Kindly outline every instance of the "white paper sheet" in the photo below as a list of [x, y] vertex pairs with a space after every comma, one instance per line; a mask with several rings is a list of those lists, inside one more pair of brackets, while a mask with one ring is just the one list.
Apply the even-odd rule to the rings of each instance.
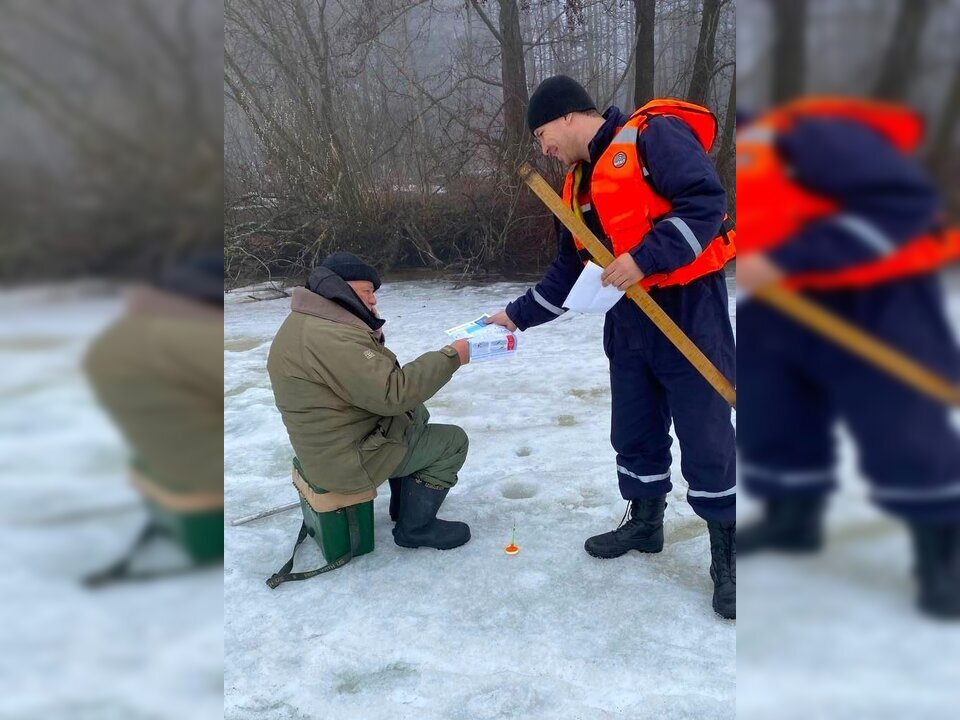
[[623, 296], [624, 292], [613, 286], [603, 287], [601, 283], [602, 268], [592, 262], [588, 262], [563, 304], [564, 307], [577, 312], [595, 314], [604, 314], [616, 304]]

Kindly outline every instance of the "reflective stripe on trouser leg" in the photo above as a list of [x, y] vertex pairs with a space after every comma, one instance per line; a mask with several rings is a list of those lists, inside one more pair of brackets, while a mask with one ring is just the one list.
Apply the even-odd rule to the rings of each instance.
[[750, 462], [742, 458], [738, 466], [738, 473], [749, 493], [757, 497], [772, 498], [802, 494], [820, 494], [829, 492], [836, 487], [835, 470], [832, 466], [786, 468], [766, 466]]
[[647, 474], [636, 473], [618, 464], [617, 471], [621, 493], [625, 499], [629, 500], [666, 495], [672, 490], [671, 475], [669, 469], [665, 471]]
[[871, 499], [885, 511], [910, 521], [960, 524], [960, 479], [956, 482], [932, 485], [916, 483], [911, 485], [903, 484], [896, 486], [887, 485], [874, 487], [871, 492]]

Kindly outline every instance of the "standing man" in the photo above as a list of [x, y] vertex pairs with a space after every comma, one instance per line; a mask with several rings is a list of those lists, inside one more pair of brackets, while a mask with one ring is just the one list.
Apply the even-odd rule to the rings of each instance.
[[[569, 166], [563, 198], [617, 258], [603, 271], [603, 282], [624, 290], [638, 282], [729, 380], [735, 377], [735, 351], [723, 266], [735, 255], [731, 226], [725, 218], [725, 193], [707, 153], [717, 132], [716, 118], [705, 108], [674, 99], [653, 100], [628, 116], [613, 106], [600, 115], [585, 88], [566, 75], [543, 80], [530, 99], [527, 122], [543, 153]], [[632, 550], [656, 554], [663, 548], [663, 515], [671, 485], [670, 421], [674, 423], [682, 452], [681, 470], [688, 484], [689, 504], [708, 524], [711, 547], [714, 610], [724, 618], [736, 617], [735, 524], [735, 438], [729, 405], [626, 296], [605, 315], [604, 350], [610, 361], [612, 401], [612, 443], [615, 450], [620, 491], [629, 504], [630, 518], [617, 529], [588, 538], [584, 549], [595, 558], [616, 558]], [[489, 319], [494, 323], [523, 331], [564, 314], [563, 304], [589, 256], [578, 239], [560, 227], [558, 256], [535, 287]]]

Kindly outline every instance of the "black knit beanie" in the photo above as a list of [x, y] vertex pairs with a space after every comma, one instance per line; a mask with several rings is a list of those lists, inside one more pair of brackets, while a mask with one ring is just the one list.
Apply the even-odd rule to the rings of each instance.
[[224, 279], [224, 262], [223, 251], [220, 249], [195, 256], [179, 264], [164, 272], [156, 284], [160, 288], [168, 292], [209, 304], [223, 305]]
[[527, 114], [527, 121], [531, 133], [543, 125], [569, 113], [596, 109], [596, 105], [586, 90], [576, 81], [566, 75], [558, 75], [549, 78], [540, 83], [530, 98]]
[[335, 273], [342, 279], [346, 281], [369, 281], [374, 285], [374, 289], [378, 290], [381, 284], [380, 277], [374, 268], [352, 253], [342, 251], [331, 254], [322, 262], [321, 267], [327, 268]]

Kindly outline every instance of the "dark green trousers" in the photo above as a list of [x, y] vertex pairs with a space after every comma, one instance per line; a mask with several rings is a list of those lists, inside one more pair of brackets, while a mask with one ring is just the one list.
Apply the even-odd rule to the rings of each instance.
[[391, 475], [391, 478], [414, 476], [426, 483], [444, 488], [454, 487], [458, 479], [457, 474], [465, 462], [469, 445], [468, 438], [464, 430], [458, 426], [441, 424], [412, 425], [408, 439], [409, 445], [407, 454]]

